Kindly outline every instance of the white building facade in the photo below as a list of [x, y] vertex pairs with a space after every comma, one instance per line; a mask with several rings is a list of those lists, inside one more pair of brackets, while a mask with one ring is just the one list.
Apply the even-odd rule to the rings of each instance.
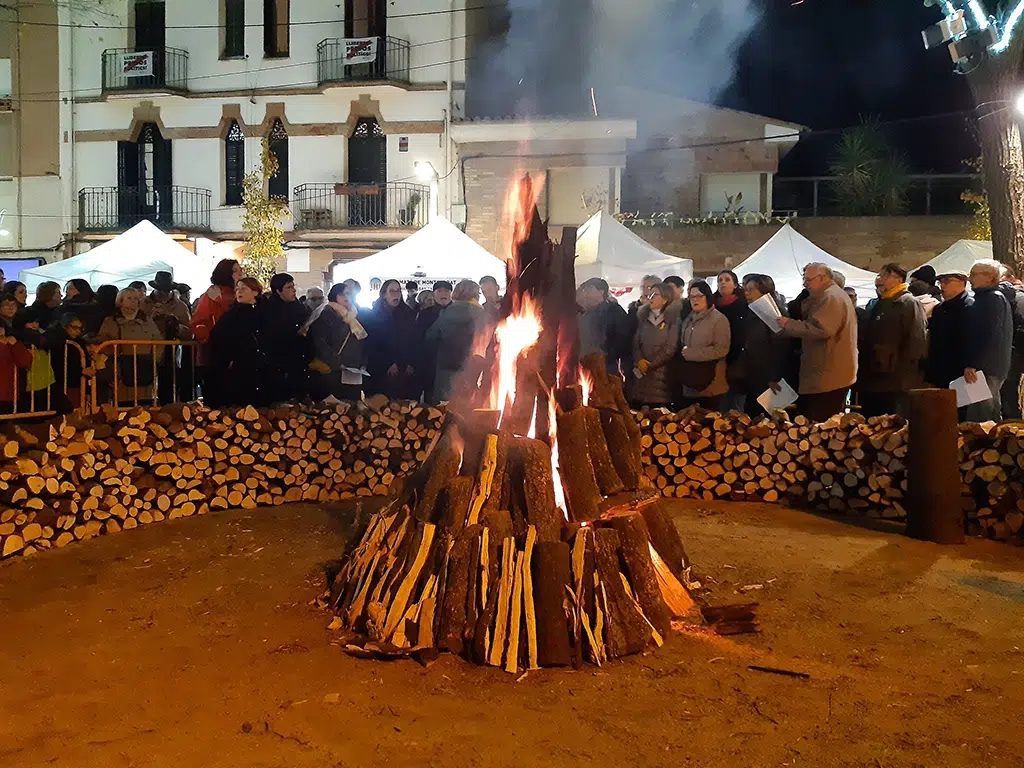
[[[64, 29], [60, 55], [63, 87], [75, 95], [64, 118], [74, 140], [63, 146], [68, 169], [64, 194], [72, 200], [75, 215], [69, 230], [80, 243], [115, 235], [145, 217], [173, 234], [238, 244], [242, 237], [241, 183], [245, 173], [258, 166], [263, 139], [268, 139], [281, 167], [269, 185], [271, 195], [288, 201], [287, 244], [293, 265], [309, 264], [310, 284], [320, 284], [331, 262], [365, 255], [404, 237], [427, 222], [433, 204], [440, 213], [450, 212], [455, 152], [446, 130], [462, 98], [452, 85], [464, 81], [464, 0], [346, 0], [340, 4], [335, 0], [116, 0], [102, 5], [104, 13], [61, 10]], [[371, 43], [353, 46], [357, 63], [346, 62], [346, 40], [367, 38]], [[434, 168], [433, 182], [416, 169]]]
[[59, 200], [50, 204], [62, 217], [52, 222], [68, 257], [148, 219], [196, 250], [211, 249], [214, 256], [238, 256], [243, 240], [242, 179], [258, 166], [263, 142], [268, 141], [281, 166], [267, 192], [287, 202], [284, 268], [303, 288], [332, 281], [345, 262], [379, 251], [424, 226], [432, 215], [446, 216], [500, 256], [500, 197], [520, 169], [546, 177], [542, 214], [560, 227], [581, 225], [597, 208], [617, 212], [626, 145], [637, 133], [632, 120], [468, 121], [464, 116], [469, 0], [103, 0], [92, 4], [54, 4], [59, 60]]

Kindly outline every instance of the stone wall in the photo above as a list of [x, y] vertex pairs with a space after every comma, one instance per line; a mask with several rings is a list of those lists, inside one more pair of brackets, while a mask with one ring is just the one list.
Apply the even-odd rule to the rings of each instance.
[[[795, 219], [792, 224], [796, 230], [834, 256], [863, 269], [877, 271], [883, 263], [897, 262], [909, 268], [922, 265], [960, 239], [964, 239], [971, 220], [969, 216], [907, 216], [903, 217], [812, 217]], [[696, 227], [636, 227], [631, 230], [667, 254], [693, 259], [695, 272], [699, 275], [713, 274], [722, 269], [738, 265], [778, 231], [778, 225], [718, 226], [708, 225]]]

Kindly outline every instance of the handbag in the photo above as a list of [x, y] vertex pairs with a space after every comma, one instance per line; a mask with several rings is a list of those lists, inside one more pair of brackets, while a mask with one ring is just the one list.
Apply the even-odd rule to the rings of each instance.
[[693, 361], [682, 359], [679, 368], [679, 380], [687, 388], [700, 391], [707, 389], [713, 381], [715, 377], [717, 361]]
[[32, 352], [32, 362], [27, 374], [27, 391], [34, 392], [47, 389], [57, 381], [53, 371], [49, 353], [41, 349], [35, 348]]

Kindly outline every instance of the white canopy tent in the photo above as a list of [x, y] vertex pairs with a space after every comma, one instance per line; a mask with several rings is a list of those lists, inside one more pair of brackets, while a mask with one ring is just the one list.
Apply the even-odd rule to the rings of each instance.
[[55, 281], [63, 285], [71, 279], [79, 278], [87, 280], [94, 289], [107, 283], [122, 288], [139, 279], [148, 283], [158, 271], [170, 271], [175, 281], [191, 287], [193, 296], [197, 296], [209, 287], [212, 268], [211, 260], [194, 254], [148, 221], [143, 221], [122, 234], [82, 254], [21, 272], [21, 278], [31, 294], [42, 281]]
[[822, 263], [834, 270], [841, 272], [846, 277], [846, 285], [855, 289], [858, 295], [858, 302], [862, 304], [875, 296], [875, 274], [847, 263], [833, 256], [797, 232], [790, 224], [786, 224], [753, 254], [733, 269], [741, 280], [748, 274], [764, 274], [773, 278], [777, 289], [788, 301], [794, 299], [803, 289], [803, 268], [810, 263]]
[[925, 266], [932, 266], [935, 270], [937, 276], [954, 271], [961, 271], [968, 275], [972, 265], [979, 260], [993, 258], [992, 243], [987, 241], [959, 240], [942, 253], [927, 262]]
[[502, 289], [505, 284], [505, 262], [494, 256], [445, 218], [437, 217], [421, 229], [393, 246], [368, 257], [336, 266], [334, 272], [335, 283], [350, 279], [358, 280], [363, 290], [359, 298], [360, 304], [369, 305], [377, 298], [379, 283], [389, 279], [397, 279], [404, 285], [409, 279], [423, 283], [424, 289], [437, 280], [447, 280], [453, 283], [463, 279], [479, 280], [486, 275], [494, 277]]
[[577, 234], [575, 269], [578, 284], [595, 277], [604, 278], [612, 288], [635, 288], [639, 286], [644, 276], [653, 274], [661, 278], [677, 275], [687, 281], [693, 278], [693, 260], [667, 255], [648, 243], [612, 216], [602, 211], [596, 214], [583, 224]]

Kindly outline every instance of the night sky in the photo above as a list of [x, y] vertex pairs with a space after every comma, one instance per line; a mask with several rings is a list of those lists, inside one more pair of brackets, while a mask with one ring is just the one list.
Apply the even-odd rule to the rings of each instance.
[[[806, 125], [813, 129], [828, 129], [856, 124], [861, 116], [873, 116], [882, 121], [908, 121], [890, 126], [890, 138], [902, 149], [915, 172], [963, 172], [963, 160], [978, 154], [966, 113], [938, 119], [912, 119], [972, 108], [966, 79], [953, 73], [952, 61], [945, 49], [924, 50], [920, 30], [940, 19], [936, 8], [925, 8], [920, 0], [806, 0], [793, 6], [790, 0], [758, 0], [764, 6], [764, 17], [739, 51], [739, 74], [718, 101], [724, 105]], [[824, 175], [835, 135], [805, 138], [784, 162], [783, 175]]]

